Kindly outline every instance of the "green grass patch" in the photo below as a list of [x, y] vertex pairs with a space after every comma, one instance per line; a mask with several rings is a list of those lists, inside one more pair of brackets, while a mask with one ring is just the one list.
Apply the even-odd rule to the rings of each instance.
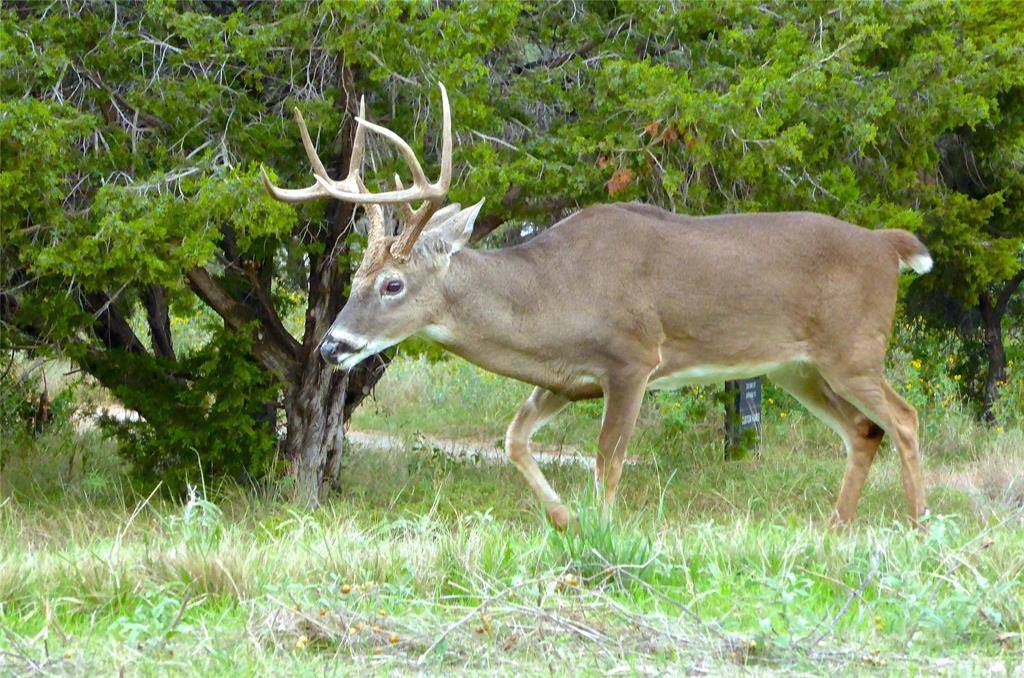
[[[838, 533], [825, 529], [844, 466], [837, 439], [774, 393], [759, 458], [723, 461], [717, 410], [692, 413], [689, 431], [661, 412], [676, 407], [667, 399], [648, 402], [613, 513], [594, 503], [592, 471], [580, 464], [545, 465], [545, 474], [578, 513], [574, 532], [553, 533], [513, 465], [483, 461], [456, 461], [413, 444], [399, 450], [352, 449], [345, 461], [343, 490], [320, 510], [309, 515], [240, 487], [200, 487], [179, 503], [126, 484], [112, 444], [91, 433], [53, 432], [8, 453], [0, 511], [0, 671], [12, 673], [345, 673], [422, 671], [427, 673], [772, 671], [821, 673], [974, 674], [1020, 671], [1024, 638], [1024, 433], [981, 429], [959, 411], [922, 411], [924, 460], [932, 515], [927, 533], [907, 527], [897, 457], [887, 447], [872, 469], [854, 528]], [[414, 442], [417, 432], [496, 440], [527, 389], [477, 373], [462, 364], [398, 361], [355, 425], [386, 430]], [[571, 408], [548, 429], [546, 443], [591, 450], [598, 414], [587, 404]], [[680, 409], [696, 407], [700, 392], [679, 394]], [[425, 383], [436, 385], [429, 406], [421, 399]]]

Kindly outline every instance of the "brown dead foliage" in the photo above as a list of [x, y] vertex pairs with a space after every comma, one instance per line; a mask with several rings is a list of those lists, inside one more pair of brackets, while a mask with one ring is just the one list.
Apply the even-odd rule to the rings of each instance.
[[633, 178], [633, 174], [631, 170], [627, 168], [618, 168], [613, 174], [607, 184], [608, 193], [613, 196], [625, 190], [630, 184]]

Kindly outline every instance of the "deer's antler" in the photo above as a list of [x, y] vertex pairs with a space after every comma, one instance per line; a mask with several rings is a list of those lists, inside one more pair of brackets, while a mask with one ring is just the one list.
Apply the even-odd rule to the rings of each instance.
[[[301, 114], [296, 109], [296, 120], [299, 125], [304, 147], [313, 169], [315, 184], [303, 189], [283, 189], [272, 185], [264, 171], [263, 178], [268, 192], [278, 200], [295, 203], [328, 197], [366, 206], [369, 222], [368, 234], [371, 241], [384, 237], [383, 215], [379, 206], [385, 204], [401, 204], [406, 223], [400, 235], [391, 246], [391, 255], [400, 260], [406, 260], [421, 231], [433, 214], [444, 202], [450, 185], [452, 173], [452, 142], [450, 106], [445, 86], [439, 82], [442, 97], [443, 123], [440, 176], [436, 182], [429, 182], [410, 145], [393, 131], [366, 120], [364, 101], [360, 105], [360, 115], [356, 118], [358, 126], [353, 144], [348, 176], [341, 181], [332, 180], [328, 175], [313, 146]], [[360, 175], [366, 129], [376, 132], [393, 143], [405, 161], [412, 175], [413, 186], [405, 188], [396, 174], [396, 190], [377, 193], [367, 192]], [[409, 203], [423, 201], [418, 209], [412, 210]]]
[[[348, 173], [344, 180], [337, 181], [331, 180], [313, 145], [301, 112], [297, 107], [294, 111], [294, 117], [299, 128], [304, 148], [313, 170], [317, 182], [310, 186], [302, 189], [286, 189], [275, 186], [270, 180], [265, 171], [261, 168], [264, 185], [270, 195], [283, 202], [296, 203], [331, 197], [319, 181], [326, 181], [335, 187], [361, 195], [369, 195], [361, 177], [361, 169], [365, 147], [365, 128], [358, 124], [353, 138]], [[368, 224], [368, 234], [371, 239], [379, 239], [385, 235], [384, 216], [379, 204], [367, 201], [357, 201], [365, 207]], [[360, 117], [365, 115], [365, 98], [361, 98], [359, 110]]]

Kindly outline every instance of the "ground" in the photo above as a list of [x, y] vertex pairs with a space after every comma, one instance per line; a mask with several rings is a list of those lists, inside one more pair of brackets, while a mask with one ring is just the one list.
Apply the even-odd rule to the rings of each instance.
[[[445, 438], [468, 440], [463, 449], [494, 447], [526, 388], [459, 363], [399, 359], [353, 423], [361, 443], [347, 452], [342, 490], [314, 514], [301, 513], [260, 489], [198, 483], [189, 497], [173, 501], [156, 488], [142, 493], [124, 480], [111, 443], [92, 430], [44, 435], [33, 456], [8, 460], [0, 502], [0, 673], [328, 673], [401, 672], [444, 673], [853, 673], [1022, 675], [1024, 632], [1024, 431], [982, 429], [956, 408], [922, 409], [922, 437], [931, 517], [924, 532], [908, 527], [895, 452], [887, 445], [872, 469], [854, 528], [832, 533], [826, 523], [844, 466], [838, 439], [783, 397], [770, 391], [761, 454], [739, 462], [722, 460], [720, 414], [697, 406], [709, 391], [652, 399], [645, 408], [613, 516], [603, 516], [591, 499], [591, 472], [585, 464], [550, 459], [544, 468], [553, 484], [580, 513], [579, 530], [562, 536], [550, 529], [514, 467], [483, 454], [451, 458], [435, 441]], [[547, 452], [586, 453], [594, 448], [599, 405], [574, 405], [540, 436]], [[381, 431], [404, 444], [374, 445]]]

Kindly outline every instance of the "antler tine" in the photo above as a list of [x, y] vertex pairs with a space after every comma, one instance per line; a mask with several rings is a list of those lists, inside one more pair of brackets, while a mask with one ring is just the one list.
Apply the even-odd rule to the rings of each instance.
[[273, 197], [280, 201], [288, 203], [300, 203], [319, 198], [330, 197], [318, 183], [302, 189], [286, 189], [275, 186], [270, 180], [266, 172], [265, 168], [261, 168], [262, 178], [265, 190]]
[[387, 128], [358, 117], [357, 121], [361, 127], [365, 127], [383, 136], [395, 144], [410, 170], [413, 176], [413, 186], [421, 189], [427, 188], [430, 184], [413, 150], [404, 139], [394, 132]]
[[[365, 143], [365, 128], [357, 122], [356, 130], [353, 139], [348, 172], [348, 178], [361, 176], [361, 168], [363, 159]], [[356, 118], [357, 121], [361, 118], [365, 117], [365, 96], [360, 97], [359, 114]], [[365, 186], [359, 187], [365, 191]], [[358, 183], [361, 183], [361, 178]]]
[[452, 139], [450, 127], [450, 109], [445, 88], [440, 84], [442, 94], [444, 115], [444, 127], [442, 141], [441, 173], [438, 181], [433, 183], [428, 182], [422, 169], [411, 148], [400, 136], [388, 129], [370, 122], [361, 117], [356, 119], [360, 125], [380, 134], [395, 144], [413, 175], [414, 185], [407, 189], [378, 193], [362, 194], [340, 185], [340, 182], [332, 182], [321, 177], [315, 177], [319, 186], [334, 198], [350, 202], [359, 203], [374, 202], [380, 204], [408, 203], [417, 201], [426, 200], [440, 204], [443, 200], [450, 184], [452, 160], [451, 161]]
[[[413, 228], [415, 224], [422, 223], [416, 234], [422, 229], [436, 210], [432, 203], [428, 201], [414, 211], [408, 203], [400, 203], [400, 208], [402, 212], [405, 225], [404, 234], [408, 229]], [[398, 173], [394, 174], [394, 182], [397, 190], [404, 190], [404, 186]]]
[[[361, 172], [365, 148], [365, 127], [357, 122], [357, 127], [354, 134], [350, 156], [348, 174], [345, 180], [338, 183], [354, 183], [357, 190], [361, 193], [369, 193], [362, 179]], [[385, 220], [383, 210], [379, 204], [371, 203], [364, 203], [363, 207], [367, 222], [367, 232], [368, 244], [386, 237]], [[365, 117], [365, 97], [361, 97], [357, 119]]]
[[452, 174], [452, 163], [453, 141], [451, 129], [451, 112], [447, 92], [444, 84], [439, 82], [439, 86], [442, 96], [442, 110], [443, 120], [442, 139], [441, 162], [440, 175], [438, 183], [447, 194], [450, 185]]
[[[303, 189], [285, 189], [275, 186], [270, 180], [265, 168], [261, 167], [262, 180], [266, 191], [277, 200], [289, 203], [299, 203], [327, 196], [326, 192], [316, 183]], [[294, 112], [294, 116], [299, 126], [304, 148], [311, 163], [315, 174], [321, 173], [326, 177], [326, 172], [314, 149], [300, 111], [296, 108]]]
[[[382, 207], [378, 204], [374, 203], [366, 203], [362, 205], [367, 221], [367, 239], [369, 244], [386, 237], [385, 219]], [[355, 180], [358, 189], [364, 192], [368, 192], [360, 176], [356, 173]]]
[[[408, 203], [400, 203], [400, 204], [404, 219], [407, 223], [411, 221], [414, 216], [414, 213], [411, 207]], [[397, 172], [394, 176], [394, 182], [398, 191], [404, 190], [404, 186]]]
[[[326, 198], [331, 195], [324, 187], [324, 182], [343, 190], [359, 190], [359, 173], [362, 161], [365, 136], [365, 130], [358, 124], [354, 135], [349, 167], [349, 174], [344, 180], [338, 181], [331, 180], [313, 144], [303, 117], [299, 109], [295, 107], [293, 116], [298, 126], [304, 150], [311, 165], [317, 183], [302, 189], [286, 189], [277, 187], [270, 181], [265, 169], [261, 168], [264, 187], [273, 197], [281, 201], [291, 203], [300, 203], [315, 199]], [[359, 118], [365, 114], [365, 99], [360, 102]], [[366, 193], [365, 186], [362, 191]]]
[[312, 142], [302, 115], [301, 111], [296, 107], [293, 112], [293, 116], [298, 126], [304, 149], [312, 167], [314, 174], [327, 178], [328, 174]]
[[438, 208], [439, 204], [432, 201], [426, 201], [408, 217], [401, 233], [390, 249], [392, 256], [401, 261], [406, 260], [420, 234], [432, 215]]
[[442, 114], [443, 120], [440, 176], [436, 184], [432, 186], [440, 195], [436, 198], [426, 197], [426, 201], [420, 207], [410, 214], [406, 210], [406, 224], [399, 238], [391, 247], [391, 254], [400, 261], [407, 258], [420, 234], [432, 215], [441, 205], [449, 189], [452, 173], [452, 154], [451, 111], [446, 89], [443, 84], [439, 82], [442, 98]]
[[[277, 200], [289, 203], [299, 203], [329, 196], [318, 183], [302, 189], [286, 189], [275, 186], [270, 180], [265, 169], [261, 167], [261, 173], [264, 186], [268, 193]], [[299, 127], [304, 149], [311, 164], [315, 175], [327, 176], [326, 171], [316, 152], [308, 133], [304, 120], [299, 109], [294, 108], [294, 117]]]

